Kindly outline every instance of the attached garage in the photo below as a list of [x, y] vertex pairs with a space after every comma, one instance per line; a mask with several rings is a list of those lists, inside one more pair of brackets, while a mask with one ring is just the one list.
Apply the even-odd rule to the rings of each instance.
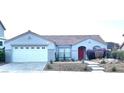
[[26, 45], [28, 46], [24, 45], [26, 46], [22, 45], [17, 45], [19, 46], [12, 46], [12, 62], [47, 62], [48, 60], [48, 51], [47, 46], [35, 45]]

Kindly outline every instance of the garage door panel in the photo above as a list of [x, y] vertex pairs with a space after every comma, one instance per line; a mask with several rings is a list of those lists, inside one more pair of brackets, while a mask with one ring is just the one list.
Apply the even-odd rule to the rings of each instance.
[[30, 45], [27, 50], [26, 46], [25, 48], [24, 46], [22, 50], [21, 47], [14, 47], [13, 50], [13, 55], [12, 53], [13, 57], [13, 62], [43, 62], [41, 61], [45, 62], [46, 61], [47, 63], [48, 59], [48, 51], [46, 47], [44, 48], [46, 49], [42, 48], [42, 46], [39, 48], [38, 48], [35, 46], [32, 50], [32, 48]]

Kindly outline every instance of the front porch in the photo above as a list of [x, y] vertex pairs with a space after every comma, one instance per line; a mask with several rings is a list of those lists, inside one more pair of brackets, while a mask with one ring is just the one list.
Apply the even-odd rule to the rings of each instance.
[[80, 46], [76, 49], [72, 50], [72, 46], [57, 46], [57, 49], [55, 55], [55, 60], [58, 61], [63, 61], [61, 62], [66, 61], [80, 61], [86, 59], [87, 59], [86, 48], [87, 47], [81, 46]]

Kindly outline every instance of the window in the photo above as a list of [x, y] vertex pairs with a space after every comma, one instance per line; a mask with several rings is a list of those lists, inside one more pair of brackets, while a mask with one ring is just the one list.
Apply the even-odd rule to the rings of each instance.
[[70, 52], [71, 52], [69, 48], [66, 48], [65, 51], [65, 57], [71, 57]]
[[99, 49], [101, 49], [101, 47], [99, 46], [94, 46], [93, 48], [94, 50]]
[[34, 49], [33, 45], [31, 48], [32, 49]]
[[1, 42], [0, 40], [0, 46], [4, 45], [3, 44], [2, 40]]
[[59, 49], [59, 57], [65, 58], [64, 57], [64, 49]]
[[69, 60], [71, 57], [71, 52], [70, 48], [60, 48], [59, 51], [59, 60]]
[[27, 49], [29, 49], [28, 45], [26, 48]]
[[44, 45], [42, 48], [43, 49], [45, 49]]
[[37, 49], [40, 49], [40, 47], [37, 47]]
[[22, 45], [20, 48], [21, 49], [23, 49]]
[[15, 49], [18, 49], [18, 47], [15, 47]]

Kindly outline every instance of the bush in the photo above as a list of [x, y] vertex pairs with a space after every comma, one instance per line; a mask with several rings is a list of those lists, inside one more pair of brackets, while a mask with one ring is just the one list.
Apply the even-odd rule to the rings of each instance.
[[95, 54], [94, 50], [87, 50], [87, 56], [89, 60], [94, 59], [95, 59]]
[[116, 72], [117, 70], [118, 69], [114, 66], [113, 68], [112, 66], [112, 72]]
[[124, 51], [118, 51], [117, 55], [118, 57], [118, 59], [123, 60], [124, 60]]
[[105, 58], [106, 54], [106, 49], [97, 49], [93, 50], [95, 51], [95, 58]]
[[87, 55], [89, 60], [97, 58], [104, 58], [106, 55], [106, 49], [96, 49], [92, 50], [87, 50]]
[[106, 64], [106, 62], [107, 61], [103, 60], [102, 59], [101, 64]]
[[50, 64], [53, 64], [53, 60], [50, 60]]
[[112, 57], [111, 52], [112, 51], [106, 50], [106, 56], [107, 58], [111, 58]]
[[71, 61], [74, 62], [75, 62], [75, 59], [72, 58]]
[[0, 62], [5, 62], [5, 53], [4, 49], [0, 49]]
[[92, 71], [92, 69], [90, 67], [86, 66], [85, 66], [83, 70], [86, 71]]
[[84, 71], [88, 71], [88, 67], [86, 65], [84, 68]]
[[118, 57], [118, 51], [114, 51], [111, 53], [112, 57], [112, 58], [117, 59]]
[[52, 67], [49, 63], [47, 66], [47, 69], [52, 69]]
[[103, 58], [104, 55], [104, 51], [98, 51], [100, 50], [96, 51], [95, 52], [95, 58]]
[[117, 59], [124, 60], [124, 51], [113, 51], [112, 54], [112, 58]]

